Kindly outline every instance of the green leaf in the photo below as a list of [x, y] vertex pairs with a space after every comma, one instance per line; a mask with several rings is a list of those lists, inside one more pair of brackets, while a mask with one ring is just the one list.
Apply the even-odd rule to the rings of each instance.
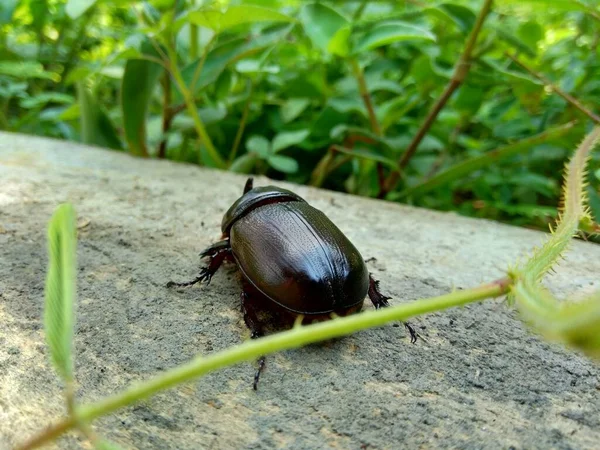
[[260, 159], [258, 156], [252, 153], [247, 153], [242, 155], [235, 159], [229, 168], [230, 171], [238, 173], [251, 173], [254, 168], [256, 164]]
[[271, 167], [277, 170], [282, 172], [291, 174], [297, 172], [299, 167], [297, 161], [290, 157], [281, 155], [273, 154], [268, 157], [267, 161]]
[[435, 42], [437, 37], [428, 30], [405, 22], [397, 21], [393, 21], [374, 26], [371, 30], [367, 31], [359, 40], [354, 52], [364, 52], [385, 45], [401, 41], [407, 41], [422, 40]]
[[302, 130], [283, 132], [280, 133], [275, 136], [272, 143], [272, 151], [274, 153], [302, 142], [309, 136], [310, 132], [308, 129], [302, 129]]
[[544, 85], [540, 81], [525, 73], [506, 69], [503, 67], [496, 61], [490, 58], [483, 56], [478, 61], [482, 66], [487, 68], [504, 75], [515, 80], [524, 80], [536, 85]]
[[282, 119], [284, 123], [288, 123], [292, 121], [298, 117], [310, 104], [310, 100], [306, 98], [293, 98], [284, 102], [281, 107], [281, 113]]
[[0, 61], [0, 75], [5, 75], [14, 77], [18, 79], [29, 79], [31, 78], [46, 79], [56, 82], [60, 81], [60, 76], [54, 72], [46, 71], [41, 63], [30, 61]]
[[[266, 33], [253, 39], [248, 42], [245, 38], [241, 38], [235, 39], [215, 48], [209, 52], [203, 65], [194, 91], [196, 93], [215, 82], [228, 65], [256, 53], [269, 46], [277, 43], [284, 35], [280, 30], [275, 32]], [[182, 76], [187, 86], [191, 85], [197, 66], [200, 62], [201, 58], [185, 67], [182, 71]], [[181, 102], [182, 99], [176, 87], [172, 86], [175, 93], [175, 101]]]
[[451, 3], [444, 3], [433, 9], [439, 10], [443, 14], [453, 21], [464, 33], [469, 33], [474, 24], [476, 19], [476, 14], [470, 9], [462, 5]]
[[267, 158], [271, 152], [271, 143], [264, 136], [256, 135], [249, 138], [246, 143], [246, 147], [247, 151], [254, 153], [263, 159]]
[[93, 443], [96, 450], [122, 450], [122, 447], [121, 447], [113, 442], [107, 440], [103, 438], [99, 439]]
[[467, 84], [462, 85], [460, 88], [456, 99], [454, 102], [454, 106], [466, 115], [474, 115], [482, 104], [485, 93], [484, 88]]
[[75, 212], [71, 204], [62, 204], [55, 211], [50, 221], [47, 233], [49, 260], [45, 289], [45, 299], [44, 322], [47, 343], [49, 347], [51, 358], [56, 369], [63, 381], [68, 382], [73, 379], [72, 345], [74, 320], [74, 306], [76, 294], [76, 249], [77, 245]]
[[148, 156], [146, 124], [147, 113], [151, 99], [159, 77], [164, 70], [160, 65], [150, 61], [138, 59], [131, 59], [126, 62], [121, 87], [121, 104], [124, 132], [130, 153], [139, 156]]
[[49, 103], [56, 103], [69, 104], [75, 101], [74, 97], [70, 95], [57, 92], [44, 92], [40, 94], [32, 97], [31, 97], [20, 100], [20, 106], [27, 109], [36, 108], [44, 106]]
[[97, 0], [68, 0], [66, 7], [66, 12], [71, 19], [76, 19], [86, 12], [87, 10], [95, 4]]
[[[349, 23], [342, 15], [332, 8], [322, 3], [312, 3], [314, 4], [305, 5], [300, 12], [300, 20], [303, 24], [306, 35], [310, 38], [314, 45], [324, 51], [340, 51], [344, 48], [340, 41], [344, 39], [344, 32], [336, 37], [339, 30], [349, 25]], [[330, 50], [330, 42], [335, 38], [335, 40]]]
[[249, 73], [253, 74], [260, 73], [265, 73], [276, 74], [280, 72], [280, 67], [277, 65], [266, 65], [262, 63], [262, 61], [255, 59], [244, 59], [237, 62], [235, 66], [236, 71], [240, 73]]
[[0, 25], [10, 23], [12, 20], [13, 14], [20, 0], [3, 0], [0, 4]]
[[532, 20], [527, 22], [520, 24], [517, 31], [517, 35], [524, 44], [528, 46], [531, 51], [534, 55], [537, 53], [538, 43], [544, 39], [545, 35], [545, 31], [543, 27], [535, 21]]
[[350, 53], [350, 45], [349, 40], [351, 32], [351, 29], [349, 25], [346, 25], [339, 29], [333, 36], [330, 40], [327, 46], [327, 51], [333, 54], [342, 57], [347, 57]]
[[244, 24], [269, 21], [272, 22], [291, 22], [295, 20], [291, 17], [277, 11], [253, 5], [236, 5], [228, 7], [224, 12], [215, 9], [199, 10], [191, 12], [188, 17], [190, 22], [196, 25], [203, 26], [214, 30], [220, 32], [239, 25]]
[[114, 126], [104, 109], [98, 102], [96, 95], [89, 91], [81, 81], [76, 84], [78, 101], [80, 109], [81, 134], [82, 142], [87, 144], [116, 149], [121, 149], [122, 147]]

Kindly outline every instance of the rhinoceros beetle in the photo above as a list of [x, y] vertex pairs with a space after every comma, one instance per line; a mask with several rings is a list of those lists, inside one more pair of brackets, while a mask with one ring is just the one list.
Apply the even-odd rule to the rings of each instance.
[[[253, 187], [253, 177], [247, 180], [242, 195], [226, 212], [221, 222], [222, 238], [199, 254], [203, 258], [208, 258], [208, 263], [193, 280], [181, 283], [170, 281], [167, 287], [187, 287], [199, 282], [210, 283], [212, 277], [225, 261], [233, 262], [239, 270], [242, 279], [241, 308], [245, 322], [254, 338], [263, 337], [266, 324], [259, 318], [261, 309], [277, 309], [297, 319], [300, 315], [302, 321], [326, 320], [334, 315], [342, 316], [361, 311], [367, 294], [376, 309], [386, 307], [390, 298], [380, 293], [379, 284], [368, 271], [366, 264], [358, 250], [342, 232], [324, 213], [308, 204], [303, 198], [288, 190], [273, 186]], [[260, 357], [252, 388], [256, 390], [259, 378], [265, 364], [265, 357]], [[415, 343], [417, 335], [408, 323], [404, 323], [411, 335], [411, 342]]]

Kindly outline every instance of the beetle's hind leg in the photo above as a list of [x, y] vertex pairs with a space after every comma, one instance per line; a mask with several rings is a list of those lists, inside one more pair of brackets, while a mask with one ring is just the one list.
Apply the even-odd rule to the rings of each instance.
[[209, 264], [201, 269], [199, 275], [192, 280], [185, 282], [179, 283], [172, 281], [167, 282], [167, 287], [185, 287], [190, 286], [199, 282], [205, 282], [209, 284], [213, 276], [221, 266], [225, 259], [231, 256], [231, 248], [228, 240], [222, 240], [212, 245], [203, 251], [200, 255], [202, 257], [209, 257], [210, 259]]
[[[241, 296], [241, 307], [245, 323], [251, 332], [251, 338], [254, 339], [264, 336], [264, 332], [263, 325], [259, 319], [256, 309], [249, 294], [245, 291], [242, 291]], [[257, 361], [258, 367], [255, 373], [253, 384], [253, 389], [257, 390], [259, 379], [262, 372], [265, 366], [266, 361], [265, 356], [260, 356]]]
[[[368, 295], [376, 309], [379, 309], [383, 307], [388, 307], [389, 305], [388, 300], [392, 297], [388, 297], [382, 294], [379, 289], [379, 281], [375, 280], [371, 274], [369, 274], [369, 284]], [[411, 338], [411, 343], [416, 343], [418, 335], [412, 326], [407, 322], [402, 322], [410, 334]]]

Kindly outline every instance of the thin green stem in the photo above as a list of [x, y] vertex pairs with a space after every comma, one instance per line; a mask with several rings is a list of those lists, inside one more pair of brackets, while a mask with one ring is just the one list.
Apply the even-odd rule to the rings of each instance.
[[[351, 334], [364, 329], [380, 326], [393, 321], [404, 321], [412, 317], [463, 305], [506, 294], [511, 286], [511, 282], [507, 277], [481, 286], [436, 297], [376, 310], [361, 313], [328, 321], [300, 327], [266, 337], [248, 341], [239, 345], [206, 357], [198, 357], [188, 363], [173, 369], [145, 382], [135, 385], [124, 391], [89, 405], [78, 408], [77, 413], [78, 420], [87, 422], [149, 397], [157, 393], [224, 367], [247, 361], [251, 361], [262, 355], [300, 347], [309, 344]], [[70, 418], [51, 427], [18, 448], [20, 450], [33, 449], [63, 434], [74, 427], [77, 421]]]
[[191, 92], [187, 87], [177, 64], [177, 57], [176, 52], [173, 46], [169, 45], [167, 49], [171, 72], [175, 82], [184, 99], [188, 112], [193, 119], [195, 128], [200, 139], [214, 163], [220, 168], [226, 168], [226, 163], [218, 152], [208, 134], [196, 107], [194, 97]]
[[214, 41], [216, 34], [214, 34], [206, 45], [203, 52], [201, 59], [198, 63], [195, 69], [190, 86], [190, 90], [192, 93], [195, 92], [196, 86], [200, 76], [213, 41]]
[[561, 89], [545, 76], [537, 72], [528, 66], [514, 55], [507, 52], [504, 54], [527, 72], [542, 82], [546, 87], [550, 89], [592, 120], [597, 124], [600, 124], [600, 117], [582, 104], [579, 100]]
[[248, 97], [245, 103], [243, 111], [235, 138], [228, 160], [228, 165], [231, 165], [235, 159], [246, 125], [252, 99], [254, 85], [252, 81], [250, 83]]
[[372, 100], [364, 75], [363, 71], [356, 59], [353, 58], [349, 61], [354, 75], [358, 83], [359, 88], [359, 92], [367, 110], [372, 131], [378, 136], [382, 137], [382, 130], [376, 116]]

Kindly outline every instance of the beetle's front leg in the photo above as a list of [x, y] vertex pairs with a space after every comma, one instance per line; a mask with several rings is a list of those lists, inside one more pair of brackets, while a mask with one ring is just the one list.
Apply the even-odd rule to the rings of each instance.
[[[251, 338], [254, 339], [264, 336], [263, 326], [259, 319], [254, 305], [251, 298], [247, 292], [242, 291], [241, 296], [241, 307], [245, 323], [251, 331]], [[257, 361], [258, 365], [254, 378], [253, 389], [257, 391], [257, 388], [260, 376], [265, 366], [265, 356], [260, 356]]]
[[[371, 274], [369, 274], [369, 284], [368, 295], [376, 309], [379, 309], [383, 307], [388, 307], [389, 305], [388, 300], [392, 297], [388, 297], [382, 294], [379, 289], [379, 281], [375, 280]], [[407, 322], [403, 322], [404, 325], [409, 332], [411, 337], [411, 343], [415, 343], [417, 339], [418, 335], [412, 326]]]
[[185, 282], [179, 283], [172, 281], [167, 282], [167, 287], [185, 287], [190, 286], [199, 282], [204, 281], [209, 284], [213, 276], [221, 266], [225, 259], [231, 255], [231, 248], [228, 240], [222, 240], [212, 245], [203, 251], [200, 255], [202, 257], [209, 257], [210, 259], [209, 264], [205, 267], [202, 268], [198, 276], [192, 280]]

